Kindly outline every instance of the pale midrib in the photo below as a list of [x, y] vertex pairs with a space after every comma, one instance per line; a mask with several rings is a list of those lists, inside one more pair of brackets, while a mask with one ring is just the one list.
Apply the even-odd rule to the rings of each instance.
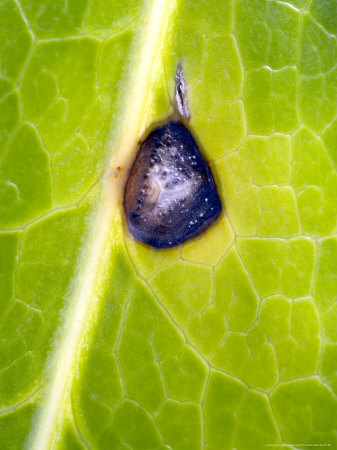
[[[114, 219], [121, 202], [122, 191], [133, 151], [146, 121], [144, 112], [150, 84], [153, 79], [153, 68], [158, 57], [160, 48], [164, 41], [170, 19], [175, 8], [175, 1], [169, 0], [152, 0], [149, 5], [149, 11], [148, 18], [140, 44], [136, 65], [129, 93], [123, 125], [121, 129], [121, 136], [117, 145], [112, 151], [113, 155], [110, 162], [108, 173], [103, 184], [104, 188], [101, 205], [93, 231], [92, 238], [82, 270], [78, 277], [79, 283], [73, 298], [73, 308], [59, 348], [53, 374], [40, 415], [40, 419], [37, 425], [35, 438], [30, 447], [37, 450], [46, 450], [51, 448], [60, 420], [63, 402], [67, 395], [78, 354], [79, 355], [81, 340], [84, 335], [90, 310], [95, 297], [95, 290], [104, 254], [108, 244]], [[113, 177], [114, 169], [119, 166], [123, 168], [119, 177]]]

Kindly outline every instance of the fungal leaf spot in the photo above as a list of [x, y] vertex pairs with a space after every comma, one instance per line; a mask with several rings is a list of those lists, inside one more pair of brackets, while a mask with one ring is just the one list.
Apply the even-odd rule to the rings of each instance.
[[223, 208], [210, 170], [189, 130], [179, 121], [173, 120], [153, 130], [141, 144], [130, 171], [124, 194], [124, 207], [127, 224], [132, 235], [140, 241], [157, 248], [171, 247], [182, 243], [198, 235], [204, 231], [216, 220]]

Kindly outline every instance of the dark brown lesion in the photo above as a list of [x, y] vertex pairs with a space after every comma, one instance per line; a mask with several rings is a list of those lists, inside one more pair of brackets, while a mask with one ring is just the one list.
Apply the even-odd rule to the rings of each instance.
[[[210, 170], [189, 130], [181, 123], [177, 121], [172, 121], [153, 130], [147, 138], [141, 144], [130, 172], [125, 191], [124, 202], [125, 215], [131, 233], [139, 240], [158, 248], [169, 247], [179, 244], [201, 233], [218, 217], [222, 208]], [[182, 184], [178, 198], [174, 187]], [[164, 206], [161, 194], [166, 198]], [[184, 191], [185, 185], [189, 187], [186, 191], [186, 197]], [[154, 160], [154, 149], [158, 157]]]

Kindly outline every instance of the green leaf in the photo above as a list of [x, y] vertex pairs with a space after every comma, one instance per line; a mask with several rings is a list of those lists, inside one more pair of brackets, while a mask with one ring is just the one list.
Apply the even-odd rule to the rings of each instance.
[[[337, 148], [337, 29], [335, 0], [227, 0], [97, 1], [3, 0], [0, 4], [0, 392], [0, 447], [6, 449], [217, 449], [259, 450], [271, 445], [292, 448], [318, 444], [337, 448], [337, 233]], [[172, 114], [174, 72], [181, 59], [185, 71], [191, 115], [190, 127], [212, 169], [224, 206], [224, 214], [204, 235], [173, 249], [158, 251], [134, 241], [128, 232], [122, 210], [123, 186], [140, 138], [154, 123], [164, 121]]]

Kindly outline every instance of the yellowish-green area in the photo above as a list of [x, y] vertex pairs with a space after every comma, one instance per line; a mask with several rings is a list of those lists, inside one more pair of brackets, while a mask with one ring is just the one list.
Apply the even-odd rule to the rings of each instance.
[[[155, 4], [149, 0], [67, 0], [3, 0], [0, 9], [0, 449], [40, 449], [38, 436], [45, 433], [52, 449], [165, 449], [264, 450], [269, 444], [291, 449], [317, 444], [337, 448], [337, 206], [337, 25], [335, 0], [207, 0], [178, 0], [160, 11], [170, 20], [153, 46], [155, 50], [152, 73], [144, 73], [146, 92], [130, 94], [142, 62], [139, 57], [149, 30], [148, 21]], [[213, 172], [225, 208], [217, 223], [198, 238], [173, 249], [158, 251], [135, 241], [128, 233], [120, 209], [116, 210], [94, 280], [88, 309], [77, 335], [80, 343], [65, 374], [65, 387], [57, 397], [57, 374], [62, 374], [65, 352], [74, 342], [63, 342], [78, 325], [75, 306], [81, 305], [76, 289], [84, 283], [85, 266], [95, 257], [97, 218], [108, 183], [104, 177], [123, 133], [127, 133], [133, 102], [142, 95], [145, 127], [172, 114], [173, 78], [177, 61], [183, 60], [191, 115], [190, 127]], [[45, 431], [43, 417], [55, 406], [56, 412]], [[135, 149], [123, 149], [131, 160]]]

